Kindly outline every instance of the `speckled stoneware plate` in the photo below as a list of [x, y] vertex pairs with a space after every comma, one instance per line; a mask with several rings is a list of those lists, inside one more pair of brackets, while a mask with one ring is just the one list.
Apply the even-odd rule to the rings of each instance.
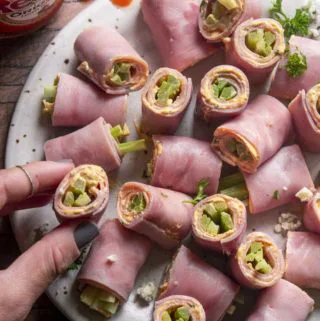
[[[78, 75], [76, 71], [76, 61], [73, 51], [73, 43], [77, 35], [87, 26], [93, 23], [99, 23], [109, 25], [118, 29], [120, 33], [126, 37], [133, 46], [149, 63], [152, 71], [160, 66], [161, 62], [150, 33], [142, 18], [139, 8], [141, 3], [137, 0], [128, 8], [124, 9], [115, 8], [108, 0], [96, 0], [91, 6], [80, 14], [63, 29], [47, 48], [30, 75], [19, 99], [11, 125], [8, 140], [6, 158], [6, 168], [35, 160], [43, 159], [43, 144], [47, 139], [60, 135], [65, 131], [55, 129], [41, 120], [41, 98], [44, 84], [50, 84], [57, 73], [61, 71]], [[135, 287], [127, 303], [123, 305], [113, 320], [118, 321], [145, 321], [152, 320], [153, 304], [143, 305], [136, 298], [136, 288], [148, 281], [160, 282], [164, 269], [170, 258], [171, 254], [155, 249], [140, 274]], [[77, 271], [71, 271], [58, 278], [47, 291], [48, 295], [57, 306], [70, 320], [79, 321], [96, 321], [104, 319], [96, 313], [92, 312], [79, 302], [76, 278]], [[55, 227], [58, 223], [50, 205], [43, 208], [20, 211], [12, 216], [12, 224], [18, 242], [22, 250], [26, 250], [38, 237], [39, 232], [48, 231]], [[212, 129], [195, 120], [193, 116], [196, 94], [201, 77], [212, 67], [223, 63], [223, 52], [186, 71], [186, 75], [193, 78], [195, 86], [194, 97], [177, 135], [193, 136], [203, 139], [210, 139], [212, 135]], [[150, 154], [127, 155], [119, 171], [112, 179], [116, 179], [116, 183], [111, 192], [110, 202], [104, 218], [114, 217], [116, 213], [115, 208], [116, 192], [122, 183], [129, 180], [143, 180], [142, 173]], [[280, 209], [274, 211], [249, 217], [248, 233], [254, 229], [267, 231], [276, 239], [280, 245], [284, 246], [285, 239], [277, 235], [273, 231]], [[225, 320], [243, 321], [251, 309], [257, 294], [253, 292], [246, 292], [245, 306], [238, 306], [234, 316], [226, 316]], [[132, 130], [133, 139], [135, 135], [133, 121], [139, 117], [140, 109], [140, 92], [130, 94], [128, 123]], [[320, 166], [317, 155], [306, 155], [309, 167], [314, 177], [319, 173]], [[320, 320], [320, 293], [314, 290], [311, 294], [316, 300], [316, 309], [308, 321]], [[206, 258], [221, 268], [225, 266], [225, 260], [212, 253], [207, 253]], [[299, 0], [285, 0], [285, 4], [288, 11], [293, 12], [295, 4], [301, 6], [303, 1]], [[270, 0], [265, 0], [261, 2], [265, 9], [265, 15], [270, 5]], [[255, 94], [260, 89], [254, 89]]]

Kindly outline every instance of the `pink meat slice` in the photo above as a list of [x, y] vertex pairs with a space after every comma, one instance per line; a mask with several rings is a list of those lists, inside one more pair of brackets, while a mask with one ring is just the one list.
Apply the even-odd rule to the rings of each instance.
[[222, 166], [222, 162], [216, 154], [210, 149], [210, 143], [187, 137], [169, 136], [154, 135], [153, 142], [160, 142], [162, 149], [161, 154], [156, 157], [154, 171], [151, 180], [151, 184], [155, 186], [172, 189], [178, 191], [188, 194], [195, 194], [197, 191], [197, 185], [201, 179], [206, 179], [210, 182], [205, 190], [206, 194], [211, 195], [217, 192]]
[[52, 122], [53, 126], [74, 126], [78, 127], [87, 125], [99, 117], [103, 117], [105, 121], [113, 126], [120, 124], [122, 125], [126, 122], [127, 108], [127, 95], [112, 96], [107, 94], [93, 85], [79, 79], [71, 75], [61, 73], [59, 79], [59, 80], [52, 118]]
[[307, 229], [312, 232], [314, 232], [320, 234], [320, 196], [319, 189], [315, 191], [313, 196], [308, 202], [304, 209], [303, 219], [303, 223], [306, 228]]
[[[185, 194], [165, 189], [159, 188], [136, 182], [127, 182], [122, 186], [118, 195], [118, 204], [117, 209], [120, 222], [126, 227], [147, 237], [154, 241], [162, 247], [166, 249], [171, 249], [175, 247], [187, 236], [191, 229], [191, 220], [193, 209], [193, 205], [184, 202], [192, 199]], [[122, 202], [125, 200], [121, 197], [126, 195], [130, 198], [130, 191], [138, 192], [142, 192], [146, 194], [148, 199], [146, 209], [133, 221], [127, 221], [124, 214], [128, 204]]]
[[257, 304], [254, 310], [247, 320], [248, 321], [305, 321], [309, 313], [313, 310], [314, 300], [305, 292], [293, 284], [282, 279], [275, 285], [262, 291], [259, 296]]
[[[290, 202], [294, 199], [297, 192], [304, 187], [310, 188], [314, 188], [314, 184], [310, 175], [306, 162], [298, 145], [292, 145], [290, 146], [284, 147], [272, 158], [260, 167], [256, 173], [251, 174], [243, 173], [248, 191], [249, 191], [249, 202], [250, 212], [254, 214], [269, 210]], [[279, 192], [279, 200], [275, 196], [275, 192]]]
[[71, 159], [76, 166], [86, 164], [90, 164], [99, 165], [107, 171], [111, 171], [120, 167], [121, 162], [115, 141], [111, 135], [110, 130], [111, 126], [105, 122], [103, 118], [101, 117], [89, 124], [89, 125], [67, 135], [52, 139], [46, 142], [44, 146], [44, 149], [46, 160], [58, 161], [59, 160]]
[[311, 288], [320, 289], [320, 272], [319, 268], [320, 252], [320, 236], [317, 234], [309, 232], [289, 232], [288, 236], [286, 252], [286, 261], [287, 269], [285, 275], [285, 279], [303, 288]]
[[292, 36], [289, 42], [291, 50], [295, 51], [297, 47], [307, 58], [308, 67], [305, 73], [299, 77], [295, 78], [290, 77], [287, 72], [285, 68], [287, 62], [287, 58], [283, 58], [278, 69], [270, 90], [270, 95], [280, 98], [287, 99], [292, 99], [298, 94], [300, 90], [308, 91], [312, 87], [320, 81], [320, 43], [319, 41], [306, 38], [302, 37]]
[[193, 0], [176, 1], [168, 0], [142, 0], [141, 7], [144, 19], [151, 31], [155, 42], [165, 65], [166, 66], [182, 71], [209, 56], [218, 50], [217, 46], [209, 45], [200, 34], [198, 28], [198, 20], [199, 6], [197, 2]]
[[319, 116], [314, 115], [307, 99], [305, 90], [301, 90], [296, 98], [292, 101], [288, 107], [290, 111], [292, 116], [293, 122], [297, 136], [297, 140], [299, 143], [300, 147], [304, 150], [315, 153], [320, 152], [320, 121]]
[[[78, 279], [82, 285], [87, 284], [95, 285], [108, 291], [110, 291], [122, 301], [126, 301], [134, 285], [137, 276], [141, 267], [143, 266], [149, 255], [153, 244], [146, 238], [123, 227], [117, 219], [106, 221], [100, 230], [100, 234], [94, 242], [91, 248], [88, 256], [79, 274]], [[107, 258], [113, 256], [113, 261]]]
[[167, 286], [165, 290], [161, 292], [159, 299], [161, 299], [173, 295], [184, 295], [192, 297], [198, 300], [202, 305], [206, 313], [206, 321], [220, 321], [231, 304], [239, 290], [240, 287], [230, 279], [222, 273], [202, 260], [196, 255], [192, 253], [189, 249], [182, 245], [174, 261], [169, 273], [169, 277]]

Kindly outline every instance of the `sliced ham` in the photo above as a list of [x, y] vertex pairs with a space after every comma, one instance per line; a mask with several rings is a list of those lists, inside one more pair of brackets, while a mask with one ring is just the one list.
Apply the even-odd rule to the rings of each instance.
[[85, 127], [82, 128], [67, 135], [52, 139], [46, 142], [44, 146], [44, 149], [46, 160], [51, 160], [55, 161], [67, 159], [72, 159], [76, 166], [84, 164], [93, 164], [101, 166], [104, 170], [109, 171], [119, 168], [121, 163], [121, 158], [120, 158], [116, 143], [110, 132], [111, 126], [105, 122], [103, 118], [101, 117], [96, 120]]
[[[142, 110], [141, 131], [149, 135], [158, 134], [174, 134], [179, 126], [192, 98], [192, 79], [186, 77], [176, 70], [168, 68], [159, 68], [153, 75], [149, 83], [146, 87], [142, 95]], [[180, 83], [180, 88], [176, 98], [164, 105], [157, 99], [157, 94], [161, 84], [161, 81], [168, 79], [168, 76], [174, 76]]]
[[301, 90], [295, 99], [290, 103], [289, 107], [292, 117], [296, 133], [296, 137], [299, 144], [302, 149], [307, 151], [316, 153], [320, 152], [320, 116], [319, 112], [320, 102], [318, 102], [320, 95], [320, 85], [316, 85], [306, 93], [305, 90]]
[[209, 143], [192, 138], [186, 137], [154, 135], [153, 140], [154, 146], [152, 164], [152, 169], [151, 184], [155, 186], [172, 189], [178, 191], [188, 194], [193, 194], [197, 193], [197, 185], [203, 179], [208, 180], [208, 185], [204, 192], [210, 195], [217, 192], [221, 172], [222, 162], [212, 151]]
[[[226, 60], [227, 64], [234, 65], [243, 70], [250, 82], [250, 84], [260, 84], [266, 81], [270, 74], [285, 52], [286, 47], [283, 28], [277, 21], [267, 18], [262, 18], [260, 19], [250, 19], [245, 21], [238, 26], [235, 31], [232, 38], [226, 38], [224, 39], [226, 54]], [[246, 44], [246, 37], [249, 32], [258, 29], [256, 28], [272, 32], [276, 38], [273, 48], [270, 54], [265, 57], [255, 53], [248, 48]]]
[[248, 321], [295, 321], [305, 321], [310, 313], [312, 312], [314, 304], [314, 300], [305, 292], [293, 284], [284, 280], [280, 280], [277, 284], [270, 288], [263, 290], [259, 296], [257, 304], [254, 310], [247, 320]]
[[205, 58], [216, 52], [218, 48], [212, 45], [206, 43], [200, 34], [198, 28], [198, 20], [199, 6], [197, 2], [193, 0], [176, 1], [168, 0], [142, 0], [141, 7], [144, 19], [150, 29], [165, 66], [182, 71], [189, 67], [194, 65]]
[[279, 100], [267, 95], [260, 95], [254, 101], [253, 100], [242, 114], [218, 127], [215, 131], [212, 147], [222, 159], [232, 166], [237, 166], [245, 172], [252, 173], [256, 172], [259, 166], [260, 166], [278, 152], [281, 147], [289, 138], [292, 133], [292, 125], [291, 116], [287, 108]]
[[295, 284], [300, 287], [309, 288], [320, 289], [320, 272], [319, 268], [320, 252], [320, 236], [317, 234], [309, 232], [289, 232], [288, 237], [286, 251], [286, 268], [285, 279]]
[[52, 126], [73, 126], [77, 127], [84, 126], [90, 123], [100, 117], [103, 117], [106, 122], [114, 126], [125, 123], [127, 114], [127, 96], [123, 95], [115, 96], [107, 95], [95, 86], [70, 75], [61, 72], [58, 76], [59, 81], [57, 87], [57, 93], [55, 99], [52, 116]]
[[[141, 89], [148, 79], [149, 69], [148, 65], [132, 47], [127, 40], [114, 29], [106, 26], [99, 25], [95, 25], [85, 29], [77, 36], [74, 46], [74, 51], [79, 63], [78, 70], [106, 92], [110, 94], [123, 94]], [[131, 64], [129, 79], [120, 84], [113, 83], [111, 77], [113, 68], [120, 63]]]
[[[216, 250], [225, 254], [230, 255], [236, 251], [242, 240], [247, 226], [247, 215], [245, 205], [237, 199], [225, 195], [218, 194], [208, 197], [196, 205], [194, 209], [192, 223], [193, 236], [196, 242], [205, 247], [211, 249]], [[201, 224], [204, 213], [204, 208], [209, 204], [216, 202], [221, 202], [221, 201], [226, 203], [233, 222], [233, 228], [226, 232], [221, 232], [217, 235], [213, 235], [204, 230], [203, 225]]]
[[254, 214], [272, 209], [288, 203], [295, 199], [295, 194], [304, 187], [312, 189], [314, 185], [306, 163], [302, 153], [298, 145], [293, 145], [291, 146], [283, 147], [275, 156], [262, 165], [256, 173], [252, 174], [243, 173], [245, 178], [246, 186], [249, 192], [249, 208], [251, 213]]
[[[82, 165], [75, 168], [64, 177], [56, 190], [54, 198], [53, 207], [58, 219], [61, 221], [73, 219], [88, 218], [99, 219], [103, 213], [107, 206], [109, 198], [109, 184], [107, 174], [101, 167], [94, 165]], [[87, 182], [87, 184], [91, 183], [92, 187], [90, 191], [92, 195], [92, 202], [85, 206], [78, 206], [74, 207], [65, 205], [64, 200], [66, 194], [70, 187], [78, 178], [84, 178]]]
[[191, 252], [188, 248], [182, 246], [178, 252], [167, 275], [163, 284], [160, 289], [160, 294], [159, 299], [174, 295], [185, 295], [190, 296], [198, 300], [202, 305], [206, 313], [206, 321], [218, 321], [222, 319], [226, 311], [231, 304], [239, 290], [239, 286], [222, 273], [202, 260], [196, 255]]
[[[126, 182], [120, 189], [118, 195], [117, 210], [120, 222], [126, 227], [141, 234], [145, 235], [165, 249], [171, 249], [178, 245], [182, 239], [187, 236], [191, 229], [191, 219], [193, 208], [192, 204], [184, 203], [190, 201], [190, 197], [184, 194], [166, 189], [159, 188], [136, 182]], [[143, 197], [145, 204], [145, 208], [139, 212], [137, 212], [130, 208], [132, 203], [133, 197]]]
[[150, 241], [146, 238], [125, 228], [116, 219], [106, 221], [100, 230], [100, 233], [94, 242], [84, 264], [79, 273], [78, 279], [82, 285], [92, 285], [104, 289], [118, 298], [122, 302], [127, 300], [132, 289], [140, 269], [148, 258], [152, 245]]
[[270, 91], [270, 95], [280, 98], [287, 99], [292, 99], [298, 94], [301, 89], [307, 91], [310, 89], [320, 81], [320, 76], [319, 72], [320, 66], [320, 42], [317, 40], [313, 40], [305, 37], [291, 36], [289, 43], [291, 52], [295, 52], [297, 49], [306, 56], [308, 67], [306, 71], [300, 76], [295, 78], [290, 77], [286, 71], [285, 66], [287, 63], [287, 59], [284, 57], [281, 61], [271, 87]]
[[[245, 74], [239, 69], [233, 66], [225, 65], [218, 66], [210, 70], [204, 77], [201, 82], [200, 90], [199, 92], [197, 109], [196, 113], [207, 122], [216, 120], [216, 118], [236, 116], [243, 112], [247, 105], [249, 99], [250, 91], [249, 82]], [[219, 81], [226, 81], [236, 89], [237, 94], [234, 98], [227, 100], [214, 96], [213, 85]]]
[[163, 316], [166, 312], [170, 314], [175, 312], [176, 309], [181, 307], [186, 308], [190, 315], [190, 320], [195, 321], [206, 321], [205, 312], [200, 302], [194, 298], [188, 296], [180, 295], [173, 295], [156, 302], [154, 311], [153, 316], [153, 321], [162, 321], [164, 320]]
[[[259, 232], [253, 232], [248, 235], [238, 249], [236, 254], [231, 259], [230, 264], [233, 277], [242, 285], [249, 288], [260, 289], [273, 286], [275, 284], [282, 278], [285, 271], [285, 264], [282, 252], [269, 235]], [[251, 246], [254, 242], [260, 242], [263, 246], [263, 253], [266, 260], [272, 268], [271, 272], [261, 273], [255, 270], [252, 264], [247, 262], [246, 258]]]
[[234, 31], [237, 26], [242, 22], [247, 20], [251, 18], [258, 18], [262, 16], [262, 6], [258, 0], [236, 0], [238, 7], [227, 12], [218, 23], [213, 26], [207, 23], [206, 20], [208, 16], [211, 12], [211, 8], [215, 0], [204, 0], [200, 7], [199, 22], [199, 26], [200, 32], [205, 39], [210, 42], [220, 42], [226, 37], [230, 36]]
[[320, 195], [319, 190], [315, 191], [313, 196], [308, 202], [304, 209], [303, 218], [303, 223], [306, 228], [310, 231], [320, 234]]

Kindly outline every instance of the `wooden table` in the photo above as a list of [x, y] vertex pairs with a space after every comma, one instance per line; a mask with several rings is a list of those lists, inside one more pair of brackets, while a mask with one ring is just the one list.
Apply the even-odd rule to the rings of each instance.
[[[16, 103], [19, 97], [20, 93], [29, 73], [46, 47], [60, 30], [67, 23], [78, 13], [90, 4], [90, 2], [82, 2], [79, 0], [65, 0], [63, 5], [59, 12], [47, 26], [31, 35], [24, 38], [4, 40], [0, 40], [0, 168], [4, 168], [4, 158], [6, 139], [9, 125], [14, 109]], [[7, 218], [5, 219], [0, 219], [0, 269], [3, 269], [12, 263], [19, 254], [18, 248], [14, 238]], [[36, 303], [26, 321], [68, 321], [53, 305], [44, 294]]]

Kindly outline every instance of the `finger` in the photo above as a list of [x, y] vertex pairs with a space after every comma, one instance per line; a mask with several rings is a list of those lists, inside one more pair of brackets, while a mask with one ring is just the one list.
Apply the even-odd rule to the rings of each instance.
[[35, 208], [44, 206], [49, 203], [52, 199], [53, 195], [51, 194], [43, 194], [41, 195], [37, 195], [23, 201], [16, 203], [10, 203], [5, 205], [0, 211], [0, 217], [3, 216], [8, 215], [14, 211], [29, 208]]
[[[56, 188], [65, 175], [75, 166], [71, 163], [61, 163], [45, 161], [40, 161], [38, 162], [34, 162], [24, 165], [23, 167], [27, 172], [29, 174], [34, 186], [35, 193], [41, 193]], [[25, 172], [20, 168], [15, 167], [15, 168], [6, 169], [0, 171], [0, 209], [6, 204], [21, 201], [27, 198], [30, 194], [32, 190], [32, 187], [29, 179]]]
[[22, 320], [24, 316], [29, 310], [34, 302], [58, 275], [65, 271], [80, 255], [80, 249], [85, 245], [92, 241], [99, 233], [97, 227], [93, 223], [86, 221], [87, 222], [68, 223], [57, 228], [31, 247], [31, 248], [20, 256], [8, 269], [3, 272], [0, 280], [2, 290], [0, 293], [0, 312], [7, 309], [7, 305], [11, 306], [13, 302], [16, 307], [13, 313], [17, 313], [19, 317], [11, 320]]

